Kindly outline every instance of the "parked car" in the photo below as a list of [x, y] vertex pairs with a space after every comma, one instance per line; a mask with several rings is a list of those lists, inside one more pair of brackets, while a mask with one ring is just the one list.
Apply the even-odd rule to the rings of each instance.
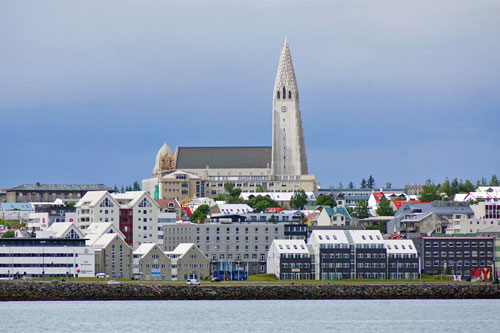
[[110, 280], [106, 283], [109, 284], [118, 284], [121, 282], [114, 280]]
[[105, 273], [97, 273], [96, 276], [96, 278], [106, 278], [110, 276]]
[[199, 281], [196, 279], [189, 279], [186, 281], [187, 285], [200, 285], [200, 281]]
[[219, 277], [213, 277], [209, 280], [212, 282], [220, 282], [221, 280], [221, 278]]

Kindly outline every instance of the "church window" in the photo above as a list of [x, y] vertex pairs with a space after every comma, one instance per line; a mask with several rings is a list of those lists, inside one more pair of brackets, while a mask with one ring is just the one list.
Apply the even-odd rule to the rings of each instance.
[[286, 99], [286, 89], [284, 85], [283, 88], [283, 99]]
[[288, 97], [290, 100], [292, 98], [292, 94], [290, 90], [289, 92]]
[[277, 99], [280, 99], [280, 92], [278, 89], [277, 94]]

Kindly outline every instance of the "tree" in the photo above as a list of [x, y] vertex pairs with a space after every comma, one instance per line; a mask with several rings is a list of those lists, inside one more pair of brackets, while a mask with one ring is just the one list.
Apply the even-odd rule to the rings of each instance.
[[119, 191], [117, 186], [115, 183], [114, 188], [115, 193], [118, 193]]
[[392, 187], [392, 183], [388, 182], [386, 182], [385, 188], [387, 189], [391, 189]]
[[210, 211], [210, 207], [207, 205], [200, 205], [193, 213], [190, 217], [190, 221], [192, 222], [199, 223], [204, 223], [208, 214]]
[[136, 181], [133, 183], [133, 191], [141, 191], [141, 187], [139, 183]]
[[301, 190], [296, 190], [292, 196], [290, 202], [290, 207], [294, 209], [301, 209], [306, 205], [307, 201], [307, 197], [304, 190], [300, 189]]
[[367, 183], [365, 179], [363, 178], [360, 184], [360, 187], [361, 189], [365, 189], [367, 187]]
[[338, 188], [341, 189], [343, 189], [343, 185], [342, 182], [339, 182]]
[[391, 204], [390, 200], [386, 199], [385, 196], [382, 196], [380, 200], [379, 205], [376, 210], [376, 214], [379, 216], [394, 216], [394, 212], [395, 213], [390, 204]]
[[219, 194], [211, 198], [215, 201], [224, 201], [226, 200], [226, 196], [223, 194]]
[[349, 182], [348, 187], [348, 189], [353, 189], [354, 187], [353, 183], [351, 182], [353, 181]]
[[271, 216], [268, 221], [272, 223], [276, 223], [277, 221], [275, 216], [274, 214], [272, 215]]
[[352, 212], [352, 216], [356, 217], [361, 219], [366, 218], [370, 216], [368, 206], [367, 207], [367, 202], [364, 200], [360, 200], [357, 205]]
[[15, 232], [13, 231], [9, 231], [5, 232], [2, 236], [2, 238], [14, 238], [15, 236]]
[[451, 198], [453, 195], [451, 191], [451, 188], [449, 180], [446, 178], [444, 182], [440, 185], [439, 190], [440, 195], [442, 193], [446, 194], [449, 197], [447, 198]]
[[370, 188], [368, 189], [372, 189], [376, 186], [375, 181], [372, 175], [370, 175], [366, 184], [366, 187]]
[[497, 176], [496, 175], [492, 175], [490, 182], [490, 186], [499, 186], [500, 184], [500, 183]]
[[124, 187], [122, 185], [120, 192], [120, 193], [124, 193], [125, 191]]
[[434, 185], [429, 182], [424, 185], [423, 185], [418, 197], [421, 202], [429, 202], [433, 201], [440, 200], [442, 199], [438, 192], [438, 188]]
[[331, 197], [327, 195], [321, 194], [316, 198], [315, 205], [322, 206], [328, 206], [333, 208], [334, 207], [337, 205], [335, 200]]
[[257, 195], [257, 196], [250, 199], [247, 202], [248, 205], [253, 208], [258, 212], [262, 212], [266, 210], [270, 207], [279, 207], [278, 203], [267, 196]]
[[225, 199], [227, 203], [232, 203], [230, 204], [238, 203], [242, 203], [245, 202], [241, 199], [239, 197], [241, 193], [241, 189], [239, 188], [235, 188], [233, 183], [229, 182], [228, 182], [224, 184], [225, 194]]
[[261, 193], [265, 192], [264, 188], [260, 185], [259, 184], [256, 188], [256, 192]]

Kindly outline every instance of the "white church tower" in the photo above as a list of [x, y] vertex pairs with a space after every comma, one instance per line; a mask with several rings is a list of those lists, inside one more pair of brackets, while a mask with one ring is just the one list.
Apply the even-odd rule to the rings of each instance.
[[274, 175], [291, 175], [295, 176], [308, 174], [307, 158], [306, 153], [299, 104], [299, 97], [297, 84], [290, 53], [286, 38], [281, 54], [274, 87], [273, 108], [273, 118], [272, 169]]

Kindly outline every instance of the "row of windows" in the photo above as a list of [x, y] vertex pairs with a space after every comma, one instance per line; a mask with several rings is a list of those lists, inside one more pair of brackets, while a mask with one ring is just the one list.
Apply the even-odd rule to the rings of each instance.
[[[220, 226], [215, 228], [205, 227], [205, 233], [215, 232], [216, 234], [220, 234], [221, 230]], [[244, 234], [248, 234], [250, 230], [249, 226], [244, 228]], [[253, 227], [253, 232], [251, 233], [257, 233], [259, 232], [259, 228], [260, 227]], [[262, 231], [263, 229], [265, 233], [269, 233], [270, 229], [269, 227], [264, 227], [266, 228], [260, 229]], [[240, 227], [236, 227], [234, 231], [238, 235], [240, 231]], [[227, 227], [226, 228], [226, 232], [227, 234], [231, 233], [231, 228]], [[278, 233], [280, 228], [276, 227], [274, 229], [274, 233]], [[202, 228], [198, 227], [196, 229], [196, 233], [199, 234], [201, 229]], [[242, 231], [243, 233], [243, 227], [242, 229], [241, 227]]]
[[[458, 252], [450, 251], [448, 252], [444, 251], [438, 252], [440, 251], [435, 251], [431, 253], [431, 251], [426, 251], [425, 254], [426, 257], [440, 257], [438, 256], [445, 257], [462, 257], [462, 251], [456, 251]], [[486, 256], [491, 257], [492, 255], [492, 251], [463, 251], [463, 256], [466, 257], [478, 257], [478, 256], [482, 257]]]
[[[73, 253], [0, 253], [0, 257], [73, 257]], [[78, 253], [75, 253], [75, 257], [78, 257]]]
[[470, 260], [472, 261], [466, 260], [456, 260], [458, 261], [450, 260], [434, 260], [432, 261], [426, 261], [425, 266], [429, 267], [432, 266], [438, 267], [449, 266], [459, 266], [457, 267], [465, 266], [469, 266], [478, 267], [478, 263], [480, 267], [491, 266], [493, 261], [489, 260]]
[[281, 266], [283, 268], [310, 268], [310, 263], [282, 263]]
[[385, 268], [386, 266], [386, 264], [384, 263], [378, 263], [374, 262], [376, 263], [357, 263], [357, 268]]
[[425, 247], [479, 247], [477, 246], [482, 247], [488, 246], [486, 247], [492, 247], [492, 241], [439, 241], [441, 242], [437, 241], [430, 242], [432, 241], [428, 241], [426, 242], [425, 243]]

